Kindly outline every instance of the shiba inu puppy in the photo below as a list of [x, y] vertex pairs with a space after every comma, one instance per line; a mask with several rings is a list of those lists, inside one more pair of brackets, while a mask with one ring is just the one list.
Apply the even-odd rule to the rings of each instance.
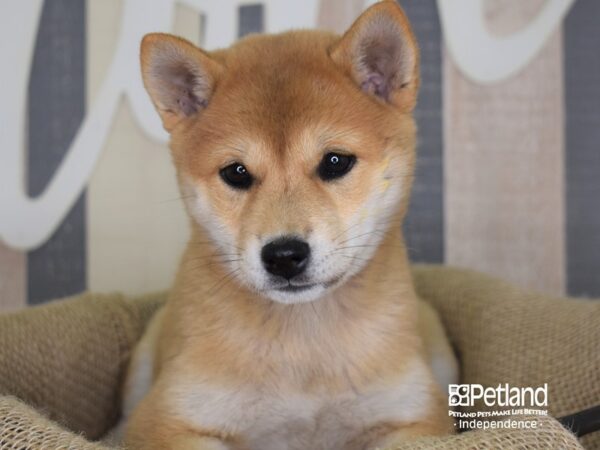
[[226, 50], [206, 52], [179, 38], [163, 34], [146, 35], [142, 43], [141, 60], [144, 83], [166, 129], [170, 132], [172, 156], [193, 232], [166, 306], [154, 317], [133, 358], [125, 389], [124, 413], [128, 420], [125, 442], [128, 448], [216, 450], [375, 449], [418, 436], [451, 433], [453, 429], [443, 389], [456, 375], [456, 363], [436, 315], [415, 295], [400, 226], [408, 205], [415, 160], [415, 125], [412, 115], [419, 84], [419, 50], [405, 14], [394, 1], [383, 1], [366, 10], [342, 37], [313, 30], [247, 37]]

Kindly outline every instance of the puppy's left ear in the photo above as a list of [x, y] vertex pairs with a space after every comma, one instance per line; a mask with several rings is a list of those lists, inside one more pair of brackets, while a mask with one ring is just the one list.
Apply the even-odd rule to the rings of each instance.
[[375, 4], [366, 10], [330, 50], [330, 55], [334, 62], [351, 77], [362, 90], [405, 111], [410, 111], [415, 107], [419, 81], [419, 52], [416, 40], [404, 11], [394, 0], [386, 0]]

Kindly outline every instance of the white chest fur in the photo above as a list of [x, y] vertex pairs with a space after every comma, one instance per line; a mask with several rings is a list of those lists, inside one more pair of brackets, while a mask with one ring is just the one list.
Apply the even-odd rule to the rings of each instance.
[[[430, 402], [429, 384], [431, 379], [425, 367], [415, 362], [393, 385], [373, 386], [360, 392], [350, 391], [334, 395], [324, 392], [319, 395], [286, 392], [276, 387], [264, 386], [239, 386], [235, 388], [218, 388], [213, 385], [195, 382], [176, 383], [168, 396], [177, 415], [185, 417], [192, 427], [225, 431], [241, 437], [246, 450], [293, 450], [308, 449], [321, 450], [351, 449], [356, 447], [349, 442], [360, 437], [362, 432], [381, 423], [393, 423], [412, 422], [426, 415]], [[363, 441], [355, 448], [363, 448]]]

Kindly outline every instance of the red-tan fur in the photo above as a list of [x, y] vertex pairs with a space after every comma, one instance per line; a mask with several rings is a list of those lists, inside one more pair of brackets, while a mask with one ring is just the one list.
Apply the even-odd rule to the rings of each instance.
[[[407, 208], [415, 161], [415, 125], [411, 114], [418, 89], [418, 49], [403, 11], [391, 0], [371, 7], [342, 38], [325, 32], [301, 31], [248, 37], [226, 50], [206, 53], [175, 37], [157, 34], [146, 36], [142, 46], [142, 66], [145, 84], [171, 136], [171, 151], [190, 218], [192, 234], [167, 304], [154, 320], [133, 359], [127, 385], [126, 413], [132, 412], [127, 425], [126, 444], [132, 449], [324, 449], [372, 449], [419, 435], [436, 435], [453, 432], [445, 397], [430, 368], [432, 358], [441, 357], [454, 370], [451, 353], [436, 315], [415, 297], [400, 225]], [[273, 301], [244, 278], [240, 252], [247, 251], [249, 242], [283, 234], [322, 235], [333, 242], [353, 241], [353, 228], [371, 220], [369, 241], [356, 250], [347, 245], [348, 258], [335, 257], [355, 272], [312, 301], [287, 304]], [[398, 25], [408, 50], [401, 82], [383, 99], [362, 88], [352, 46], [357, 34], [378, 18], [381, 13]], [[201, 82], [196, 88], [209, 100], [191, 113], [188, 105], [183, 113], [167, 101], [172, 93], [150, 79], [157, 52], [170, 51], [199, 63]], [[345, 178], [327, 184], [314, 175], [325, 149], [346, 148], [357, 157], [357, 165]], [[223, 165], [242, 159], [257, 180], [250, 190], [242, 192], [229, 188], [218, 175]], [[147, 395], [139, 384], [145, 375], [152, 383]], [[357, 218], [362, 209], [375, 218]], [[397, 396], [399, 405], [386, 401]]]

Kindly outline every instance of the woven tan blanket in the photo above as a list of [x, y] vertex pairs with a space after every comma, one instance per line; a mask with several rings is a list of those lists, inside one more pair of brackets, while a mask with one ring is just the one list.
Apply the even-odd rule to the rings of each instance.
[[[119, 388], [132, 347], [140, 336], [148, 319], [164, 300], [165, 293], [129, 300], [119, 295], [85, 295], [80, 296], [0, 317], [0, 449], [108, 449], [99, 443], [93, 443], [115, 424], [119, 413]], [[600, 404], [600, 302], [554, 298], [521, 290], [490, 277], [467, 271], [431, 266], [414, 269], [418, 293], [439, 311], [461, 362], [461, 382], [494, 386], [504, 382], [516, 386], [538, 386], [548, 382], [550, 416], [558, 417]], [[539, 417], [537, 430], [479, 430], [443, 438], [424, 438], [413, 442], [398, 444], [394, 449], [559, 449], [600, 448], [600, 433], [591, 434], [579, 441], [551, 417]], [[485, 410], [484, 406], [477, 404], [472, 409]]]

